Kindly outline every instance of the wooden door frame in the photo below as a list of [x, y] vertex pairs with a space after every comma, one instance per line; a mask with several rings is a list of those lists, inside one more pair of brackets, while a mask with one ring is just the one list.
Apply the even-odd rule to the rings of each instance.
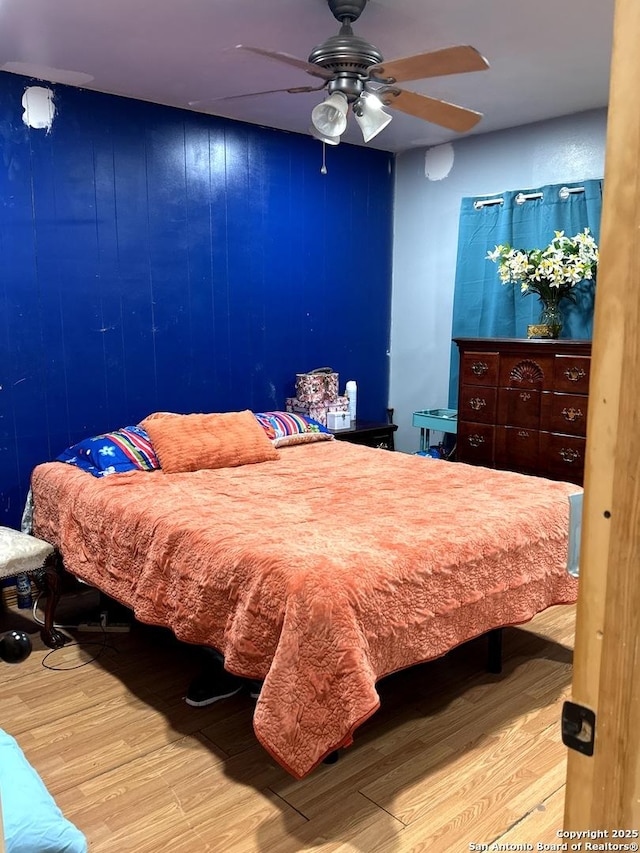
[[592, 758], [569, 749], [565, 806], [565, 830], [608, 830], [610, 842], [640, 841], [612, 837], [613, 830], [640, 830], [640, 106], [636, 92], [640, 83], [640, 0], [616, 0], [602, 217], [588, 420], [584, 504], [572, 700], [596, 712], [595, 749]]

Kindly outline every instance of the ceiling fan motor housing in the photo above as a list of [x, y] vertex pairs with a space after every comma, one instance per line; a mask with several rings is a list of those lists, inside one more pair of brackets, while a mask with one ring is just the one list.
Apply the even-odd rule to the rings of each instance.
[[330, 93], [340, 91], [350, 100], [358, 98], [362, 93], [370, 66], [382, 63], [383, 57], [380, 51], [366, 40], [354, 35], [349, 22], [342, 25], [339, 35], [327, 38], [321, 45], [314, 48], [308, 59], [309, 63], [317, 65], [331, 71], [334, 75], [328, 85]]

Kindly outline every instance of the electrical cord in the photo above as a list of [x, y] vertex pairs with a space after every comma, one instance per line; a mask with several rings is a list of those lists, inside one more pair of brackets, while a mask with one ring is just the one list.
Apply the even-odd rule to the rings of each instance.
[[[107, 643], [107, 632], [102, 624], [102, 641], [95, 640], [67, 643], [62, 647], [50, 650], [45, 656], [42, 661], [43, 668], [53, 671], [69, 671], [83, 667], [99, 659], [106, 649], [109, 649], [119, 653], [119, 649], [111, 643]], [[89, 646], [99, 646], [98, 652], [92, 657], [82, 663], [67, 667], [53, 666], [47, 663], [50, 656], [56, 652], [73, 647], [76, 646], [83, 649]], [[39, 616], [37, 608], [43, 593], [38, 593], [34, 601], [32, 609], [32, 618], [39, 626], [44, 626], [44, 620]], [[53, 627], [58, 628], [75, 629], [78, 625], [66, 625], [54, 623]]]
[[[102, 638], [102, 642], [96, 641], [89, 641], [81, 643], [75, 642], [66, 644], [59, 648], [50, 650], [45, 656], [42, 661], [43, 668], [54, 671], [69, 671], [81, 668], [99, 659], [107, 648], [119, 654], [119, 649], [114, 645], [106, 642], [107, 634], [103, 627]], [[88, 646], [99, 646], [99, 650], [94, 656], [79, 664], [75, 664], [71, 666], [52, 666], [46, 662], [54, 653], [70, 648], [76, 646], [83, 649]]]

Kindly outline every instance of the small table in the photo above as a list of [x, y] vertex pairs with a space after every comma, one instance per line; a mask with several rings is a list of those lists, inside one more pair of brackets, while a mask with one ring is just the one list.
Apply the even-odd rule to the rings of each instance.
[[434, 430], [446, 433], [457, 434], [457, 410], [447, 409], [432, 409], [413, 412], [412, 426], [420, 428], [420, 452], [425, 454], [429, 449], [429, 431]]
[[361, 421], [357, 420], [354, 426], [340, 430], [331, 430], [336, 439], [371, 447], [385, 449], [393, 451], [395, 449], [394, 444], [394, 433], [398, 428], [396, 424]]

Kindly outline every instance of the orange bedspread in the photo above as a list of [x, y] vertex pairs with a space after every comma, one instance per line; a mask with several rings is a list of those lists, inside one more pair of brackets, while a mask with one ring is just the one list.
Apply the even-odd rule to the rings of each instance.
[[167, 475], [160, 471], [117, 474], [99, 480], [63, 462], [40, 465], [33, 471], [34, 533], [60, 547], [67, 570], [131, 607], [140, 621], [168, 626], [183, 640], [221, 649], [231, 672], [265, 680], [254, 715], [254, 730], [262, 745], [297, 778], [306, 775], [332, 750], [351, 742], [353, 731], [379, 707], [375, 681], [387, 673], [439, 656], [457, 645], [492, 628], [525, 622], [547, 606], [576, 601], [577, 582], [565, 572], [569, 507], [567, 496], [580, 488], [568, 484], [331, 441], [280, 449], [278, 460], [236, 468]]

